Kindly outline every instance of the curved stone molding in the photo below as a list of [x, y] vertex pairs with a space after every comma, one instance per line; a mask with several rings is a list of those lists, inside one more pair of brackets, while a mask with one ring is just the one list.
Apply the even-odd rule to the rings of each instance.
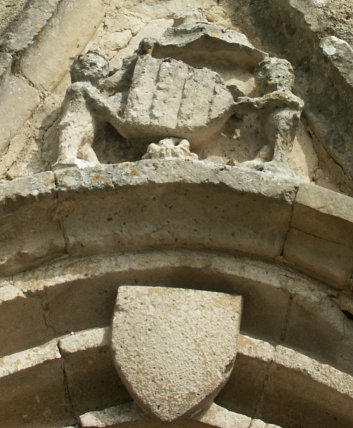
[[[27, 419], [14, 410], [13, 403], [8, 393], [1, 394], [1, 416], [7, 427], [14, 428], [25, 420], [39, 427], [61, 427], [65, 424], [74, 422], [70, 413], [81, 417], [81, 426], [93, 427], [116, 426], [112, 424], [104, 424], [104, 418], [101, 425], [89, 425], [87, 421], [103, 417], [104, 413], [87, 413], [94, 407], [105, 408], [130, 401], [113, 368], [112, 358], [108, 356], [102, 359], [109, 346], [109, 328], [105, 328], [79, 332], [59, 339], [59, 354], [56, 347], [56, 340], [33, 349], [1, 359], [1, 384], [7, 392], [13, 388], [17, 397], [22, 396], [23, 403], [28, 403]], [[219, 405], [226, 407], [233, 412], [249, 415], [250, 419], [240, 415], [236, 421], [244, 423], [244, 427], [274, 428], [271, 424], [262, 423], [261, 419], [286, 427], [298, 422], [304, 428], [315, 426], [330, 426], [330, 428], [349, 428], [353, 396], [353, 381], [352, 377], [284, 346], [273, 346], [266, 342], [246, 336], [240, 336], [238, 354], [230, 380], [216, 400]], [[47, 381], [44, 387], [37, 389], [37, 397], [33, 392], [34, 379], [41, 383], [44, 377]], [[18, 366], [17, 362], [19, 358], [27, 360], [24, 365]], [[50, 400], [49, 413], [47, 400]], [[66, 388], [68, 396], [63, 395]], [[204, 422], [209, 423], [205, 417]]]
[[[351, 338], [353, 328], [350, 321], [331, 298], [338, 295], [325, 285], [283, 267], [251, 258], [230, 256], [209, 252], [167, 251], [143, 253], [135, 253], [123, 255], [91, 257], [86, 259], [68, 259], [4, 280], [0, 288], [3, 298], [1, 309], [7, 328], [1, 337], [3, 354], [18, 352], [27, 346], [36, 346], [49, 338], [67, 333], [109, 324], [112, 316], [116, 291], [119, 285], [139, 283], [149, 285], [162, 284], [187, 288], [195, 288], [243, 295], [245, 306], [241, 328], [242, 332], [277, 343], [281, 342], [299, 349], [349, 373], [353, 373], [352, 359], [353, 349]], [[34, 322], [19, 317], [24, 309]], [[40, 328], [33, 333], [35, 323], [43, 318], [45, 323], [39, 322]]]
[[[6, 243], [0, 250], [2, 275], [8, 275], [30, 268], [63, 254], [74, 256], [168, 247], [194, 249], [206, 248], [234, 253], [239, 252], [286, 262], [303, 271], [326, 282], [336, 288], [347, 287], [353, 268], [352, 211], [353, 203], [350, 198], [313, 185], [300, 184], [300, 191], [296, 199], [299, 181], [277, 178], [265, 173], [195, 161], [174, 160], [166, 161], [145, 160], [138, 162], [96, 168], [59, 170], [55, 175], [49, 172], [36, 175], [29, 179], [18, 179], [0, 186], [1, 208], [1, 235]], [[341, 206], [336, 211], [329, 207], [334, 206]]]

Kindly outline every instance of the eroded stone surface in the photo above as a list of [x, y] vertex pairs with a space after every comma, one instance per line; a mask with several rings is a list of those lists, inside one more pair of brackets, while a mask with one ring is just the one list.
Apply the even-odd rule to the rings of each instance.
[[[218, 74], [206, 68], [194, 68], [182, 62], [168, 58], [156, 59], [145, 53], [150, 49], [145, 39], [134, 58], [130, 59], [117, 77], [108, 77], [109, 67], [105, 59], [99, 55], [89, 52], [82, 58], [75, 62], [71, 70], [72, 84], [66, 94], [61, 120], [59, 126], [59, 156], [55, 167], [72, 166], [93, 166], [99, 163], [92, 146], [98, 121], [103, 120], [113, 126], [121, 135], [129, 140], [137, 140], [149, 142], [168, 137], [176, 137], [188, 139], [194, 146], [203, 142], [206, 138], [210, 138], [219, 131], [232, 114], [234, 101], [232, 95]], [[103, 95], [104, 90], [114, 90], [115, 96]]]
[[244, 34], [227, 27], [218, 26], [208, 21], [201, 8], [193, 11], [189, 11], [176, 18], [173, 26], [167, 29], [159, 40], [155, 42], [153, 50], [153, 55], [159, 58], [166, 57], [170, 57], [183, 60], [187, 63], [194, 65], [202, 65], [211, 64], [211, 68], [217, 62], [234, 66], [241, 66], [245, 68], [251, 68], [265, 58], [266, 54], [255, 48]]
[[199, 157], [194, 153], [190, 153], [190, 144], [187, 140], [183, 139], [173, 138], [162, 139], [158, 144], [153, 143], [148, 146], [146, 154], [141, 158], [146, 159], [172, 159], [176, 158], [187, 159], [191, 159], [195, 160]]
[[157, 287], [142, 287], [124, 286], [119, 289], [116, 307], [112, 325], [112, 348], [117, 369], [123, 381], [140, 406], [153, 416], [165, 421], [172, 421], [186, 415], [191, 414], [209, 404], [230, 375], [235, 359], [241, 311], [241, 298], [223, 294], [191, 290], [173, 289]]
[[[21, 69], [24, 75], [33, 83], [41, 88], [48, 90], [53, 90], [63, 77], [67, 70], [71, 62], [71, 58], [79, 54], [84, 46], [93, 35], [104, 15], [104, 8], [101, 0], [81, 0], [74, 2], [70, 0], [63, 0], [60, 3], [57, 15], [59, 19], [54, 19], [44, 28], [42, 36], [36, 40], [36, 42], [27, 49], [21, 59]], [[52, 60], [43, 62], [43, 57], [50, 57]], [[78, 21], [82, 22], [83, 25], [77, 26]]]
[[264, 143], [254, 160], [243, 163], [243, 165], [261, 170], [285, 175], [290, 174], [288, 163], [288, 156], [292, 150], [301, 114], [304, 104], [302, 100], [291, 92], [294, 82], [294, 75], [292, 67], [288, 61], [276, 58], [267, 58], [261, 62], [258, 66], [256, 77], [258, 87], [262, 96], [257, 98], [239, 97], [236, 104], [236, 113], [242, 114], [259, 110], [261, 114], [259, 118], [262, 124], [261, 130], [264, 135]]
[[[137, 406], [132, 403], [129, 403], [115, 407], [109, 408], [101, 411], [89, 412], [80, 416], [80, 420], [82, 428], [90, 428], [117, 427], [122, 426], [140, 428], [162, 428], [166, 426], [173, 428], [200, 428], [204, 427], [225, 428], [250, 428], [251, 418], [244, 415], [233, 413], [215, 404], [213, 404], [205, 411], [191, 419], [186, 419], [166, 424], [162, 422], [151, 420], [139, 410]], [[267, 428], [266, 423], [262, 427]]]

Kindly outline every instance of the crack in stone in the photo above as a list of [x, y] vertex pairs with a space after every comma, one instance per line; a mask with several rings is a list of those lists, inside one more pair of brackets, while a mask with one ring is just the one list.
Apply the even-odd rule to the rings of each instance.
[[43, 318], [45, 326], [51, 331], [53, 337], [57, 337], [57, 333], [54, 327], [49, 321], [48, 317], [49, 309], [48, 297], [46, 288], [45, 287], [41, 296], [39, 296], [39, 297], [42, 310]]
[[285, 342], [288, 326], [290, 316], [293, 300], [295, 296], [291, 294], [289, 296], [286, 312], [284, 321], [282, 329], [280, 336], [280, 342]]
[[58, 341], [57, 346], [58, 351], [61, 357], [61, 368], [63, 377], [63, 381], [64, 391], [65, 397], [69, 406], [69, 412], [71, 416], [75, 422], [77, 427], [79, 427], [79, 420], [76, 414], [75, 413], [74, 406], [70, 390], [68, 378], [65, 367], [65, 358], [64, 354], [61, 349], [60, 345], [60, 341]]
[[284, 257], [284, 252], [288, 238], [288, 235], [291, 229], [292, 229], [292, 225], [294, 213], [294, 208], [299, 190], [299, 186], [295, 186], [294, 190], [293, 188], [294, 195], [293, 200], [291, 204], [290, 216], [288, 222], [288, 227], [285, 233], [285, 235], [280, 253], [280, 257]]
[[[69, 245], [69, 239], [64, 226], [63, 222], [59, 219], [57, 221], [58, 225], [63, 237], [65, 245], [65, 247], [64, 251], [66, 255], [69, 255], [69, 249], [68, 251]], [[57, 174], [53, 171], [54, 177], [54, 186], [55, 184], [54, 193], [54, 198], [56, 202], [55, 206], [55, 210], [59, 208], [59, 192], [58, 194], [59, 188]]]
[[262, 409], [264, 401], [265, 401], [266, 387], [268, 383], [270, 376], [270, 375], [274, 368], [274, 364], [273, 357], [272, 359], [267, 365], [266, 373], [264, 379], [260, 395], [260, 397], [256, 405], [253, 419], [261, 419], [262, 421]]

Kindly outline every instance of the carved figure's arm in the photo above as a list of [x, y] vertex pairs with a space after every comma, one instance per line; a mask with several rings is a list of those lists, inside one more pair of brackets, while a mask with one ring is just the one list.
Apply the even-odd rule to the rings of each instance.
[[134, 69], [137, 59], [137, 55], [133, 55], [124, 59], [121, 69], [116, 70], [113, 74], [101, 81], [99, 87], [102, 91], [111, 95], [126, 90], [130, 86], [133, 73]]
[[262, 109], [269, 108], [273, 109], [278, 108], [290, 108], [301, 111], [303, 109], [304, 103], [299, 97], [295, 96], [292, 92], [288, 91], [275, 91], [260, 97], [253, 98], [247, 97], [239, 97], [236, 102], [234, 108], [236, 113], [241, 114], [248, 114], [256, 111]]
[[290, 108], [301, 111], [303, 109], [304, 103], [300, 98], [296, 96], [290, 91], [275, 91], [265, 95], [259, 100], [260, 108]]
[[239, 113], [237, 114], [244, 115], [249, 114], [254, 112], [260, 108], [259, 103], [262, 99], [262, 98], [239, 97], [238, 97], [237, 100], [234, 105], [234, 109], [235, 113]]
[[88, 82], [76, 82], [69, 87], [67, 92], [67, 96], [72, 99], [78, 96], [83, 96], [86, 100], [87, 106], [90, 111], [98, 115], [107, 121], [115, 124], [120, 123], [121, 119], [120, 120], [117, 114], [117, 106], [110, 102], [110, 98], [104, 95], [94, 86]]

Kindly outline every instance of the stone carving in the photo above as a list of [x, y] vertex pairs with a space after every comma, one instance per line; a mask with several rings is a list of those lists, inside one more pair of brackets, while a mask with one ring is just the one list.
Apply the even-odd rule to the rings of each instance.
[[252, 68], [266, 57], [266, 53], [255, 48], [244, 34], [233, 29], [215, 25], [207, 21], [201, 9], [198, 9], [185, 14], [174, 20], [174, 25], [166, 30], [159, 40], [152, 40], [153, 49], [153, 56], [159, 58], [170, 57], [181, 60], [187, 63], [198, 67], [203, 66], [210, 68], [210, 65], [220, 62], [222, 66], [229, 65], [233, 67]]
[[153, 143], [148, 146], [146, 154], [143, 157], [143, 159], [173, 159], [178, 158], [196, 160], [199, 158], [195, 153], [190, 152], [190, 145], [189, 141], [185, 139], [173, 138], [167, 138], [162, 140], [158, 144]]
[[59, 153], [57, 161], [52, 167], [57, 168], [73, 166], [82, 167], [100, 164], [92, 147], [96, 130], [101, 117], [94, 103], [99, 104], [103, 97], [99, 90], [104, 88], [105, 80], [111, 73], [107, 60], [102, 56], [95, 52], [88, 52], [87, 54], [79, 56], [72, 65], [71, 70], [71, 75], [72, 85], [68, 88], [63, 103], [61, 120], [58, 127], [59, 135]]
[[[98, 164], [98, 160], [92, 148], [96, 128], [100, 122], [108, 122], [126, 139], [144, 142], [152, 142], [169, 136], [188, 139], [195, 147], [219, 131], [233, 113], [234, 103], [232, 95], [216, 72], [205, 68], [197, 69], [177, 60], [152, 58], [149, 54], [137, 55], [125, 63], [125, 68], [113, 79], [107, 80], [110, 73], [107, 61], [96, 53], [90, 52], [77, 60], [72, 68], [71, 73], [73, 83], [68, 90], [63, 105], [63, 112], [59, 127], [59, 156], [55, 167], [72, 166], [90, 166]], [[113, 94], [108, 93], [113, 90]]]
[[[253, 160], [241, 163], [244, 166], [288, 175], [288, 154], [291, 150], [303, 107], [303, 101], [291, 92], [294, 81], [293, 69], [288, 61], [276, 58], [270, 58], [263, 52], [255, 48], [242, 33], [205, 22], [202, 12], [198, 10], [175, 20], [174, 26], [167, 29], [160, 40], [144, 38], [133, 55], [125, 59], [120, 70], [111, 69], [107, 60], [97, 52], [89, 52], [76, 60], [71, 69], [72, 84], [66, 93], [59, 127], [59, 156], [53, 168], [73, 166], [81, 167], [98, 165], [99, 161], [92, 147], [98, 129], [105, 123], [109, 123], [122, 137], [139, 150], [144, 159], [181, 158], [197, 160], [200, 153], [206, 159], [204, 147], [214, 144], [231, 117], [242, 118], [252, 113], [258, 113], [261, 134], [265, 142]], [[220, 68], [226, 76], [235, 75], [239, 66], [248, 73], [256, 67], [256, 80], [259, 97], [253, 98], [245, 95], [238, 79], [227, 78], [226, 82], [215, 69]]]
[[265, 139], [265, 144], [258, 153], [256, 159], [243, 163], [244, 166], [253, 167], [257, 169], [278, 172], [283, 172], [288, 173], [288, 155], [292, 149], [294, 137], [295, 137], [304, 103], [300, 98], [294, 95], [291, 91], [294, 84], [294, 74], [291, 66], [289, 62], [285, 60], [276, 58], [267, 58], [258, 65], [256, 77], [257, 84], [262, 96], [254, 98], [244, 97], [237, 98], [236, 113], [243, 114], [259, 111], [263, 135]]
[[157, 287], [124, 286], [119, 289], [112, 327], [112, 346], [115, 364], [122, 380], [136, 402], [151, 417], [168, 422], [191, 416], [208, 407], [228, 378], [232, 370], [236, 354], [242, 303], [241, 297], [212, 292], [184, 289], [176, 289]]

